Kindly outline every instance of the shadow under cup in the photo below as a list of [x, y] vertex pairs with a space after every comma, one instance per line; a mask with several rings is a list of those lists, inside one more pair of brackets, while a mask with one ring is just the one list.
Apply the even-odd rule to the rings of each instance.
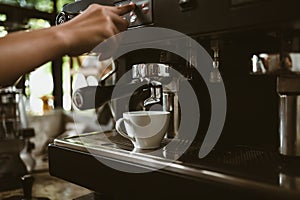
[[[136, 111], [132, 112], [127, 112], [123, 113], [123, 118], [118, 119], [116, 123], [116, 129], [120, 135], [132, 141], [135, 148], [144, 149], [154, 149], [159, 148], [164, 137], [167, 131], [169, 124], [170, 113], [166, 111]], [[125, 125], [125, 132], [122, 128], [122, 123], [126, 124]]]

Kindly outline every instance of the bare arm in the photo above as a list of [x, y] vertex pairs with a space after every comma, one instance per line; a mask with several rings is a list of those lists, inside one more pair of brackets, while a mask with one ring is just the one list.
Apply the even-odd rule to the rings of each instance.
[[49, 61], [66, 54], [74, 56], [75, 55], [79, 55], [92, 49], [102, 41], [122, 31], [126, 30], [129, 23], [120, 16], [132, 10], [134, 6], [130, 5], [119, 7], [109, 7], [98, 5], [92, 5], [82, 13], [70, 21], [58, 26], [32, 31], [25, 31], [9, 34], [5, 37], [0, 39], [0, 86], [10, 85], [23, 74], [31, 71], [37, 67]]

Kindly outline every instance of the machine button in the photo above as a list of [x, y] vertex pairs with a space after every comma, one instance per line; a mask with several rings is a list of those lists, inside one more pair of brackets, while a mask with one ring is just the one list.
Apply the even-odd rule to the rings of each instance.
[[143, 3], [141, 7], [142, 8], [149, 7], [149, 3]]
[[136, 16], [135, 14], [131, 16], [130, 19], [130, 23], [132, 23], [136, 22], [137, 18], [137, 14]]
[[146, 7], [142, 7], [142, 13], [144, 14], [148, 14], [150, 9], [147, 5]]
[[179, 4], [181, 9], [181, 11], [187, 11], [193, 9], [195, 6], [195, 2], [196, 4], [195, 0], [179, 0]]

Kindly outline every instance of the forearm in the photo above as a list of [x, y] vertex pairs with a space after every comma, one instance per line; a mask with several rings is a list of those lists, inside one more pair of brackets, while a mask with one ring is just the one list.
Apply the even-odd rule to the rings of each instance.
[[43, 64], [60, 56], [67, 54], [72, 56], [76, 56], [89, 51], [104, 40], [118, 33], [127, 29], [128, 25], [128, 21], [124, 20], [121, 16], [129, 12], [134, 9], [134, 4], [117, 7], [108, 7], [94, 4], [90, 6], [82, 13], [71, 20], [58, 26], [54, 26], [50, 28], [37, 30], [28, 32], [21, 32], [9, 34], [5, 37], [0, 39], [0, 86], [9, 85], [11, 84], [22, 75], [33, 70]]
[[5, 37], [0, 39], [0, 86], [9, 85], [11, 84], [23, 74], [31, 71], [43, 64], [52, 59], [63, 55], [66, 51], [66, 46], [63, 40], [63, 37], [60, 36], [60, 32], [56, 26], [51, 28], [44, 29], [33, 31], [25, 32], [19, 32], [10, 34]]

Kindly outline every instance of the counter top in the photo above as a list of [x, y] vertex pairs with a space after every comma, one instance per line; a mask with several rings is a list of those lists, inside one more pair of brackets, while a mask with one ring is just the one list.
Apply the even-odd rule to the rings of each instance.
[[[33, 197], [46, 197], [52, 200], [70, 200], [90, 193], [90, 190], [81, 187], [74, 184], [72, 184], [63, 180], [50, 176], [48, 172], [42, 172], [44, 173], [40, 173], [34, 174], [35, 182], [34, 184], [32, 193]], [[17, 189], [15, 190], [11, 190], [3, 192], [0, 192], [0, 199], [8, 198], [14, 196], [19, 196], [23, 195], [23, 193], [22, 189]]]
[[[45, 160], [45, 157], [41, 156], [36, 157], [37, 164], [35, 170], [31, 173], [35, 180], [33, 185], [32, 194], [33, 197], [46, 197], [52, 200], [70, 200], [87, 194], [91, 192], [91, 191], [87, 189], [71, 183], [55, 177], [51, 176], [48, 171], [48, 160]], [[15, 196], [22, 196], [24, 191], [20, 188], [21, 189], [14, 189], [6, 191], [0, 191], [0, 199], [3, 199]]]

